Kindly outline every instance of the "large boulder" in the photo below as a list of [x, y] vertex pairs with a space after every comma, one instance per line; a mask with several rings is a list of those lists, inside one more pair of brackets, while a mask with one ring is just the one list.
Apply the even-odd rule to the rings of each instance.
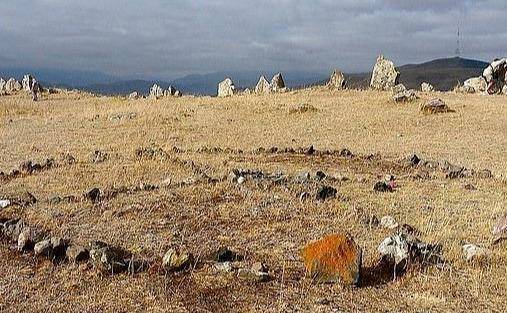
[[162, 88], [156, 84], [154, 84], [150, 89], [150, 94], [149, 94], [151, 98], [153, 98], [157, 99], [165, 95]]
[[277, 92], [284, 91], [285, 89], [285, 83], [283, 77], [281, 73], [276, 73], [278, 74], [274, 75], [271, 81], [270, 88], [271, 86], [272, 91]]
[[232, 96], [234, 95], [235, 87], [233, 82], [232, 79], [228, 78], [227, 78], [218, 84], [218, 91], [217, 93], [218, 97], [227, 97]]
[[255, 88], [255, 93], [258, 94], [267, 94], [271, 92], [271, 88], [269, 83], [264, 76], [261, 76]]
[[377, 90], [391, 90], [398, 84], [399, 72], [397, 71], [393, 62], [385, 58], [380, 54], [373, 69], [370, 87]]
[[487, 85], [486, 80], [482, 77], [474, 77], [467, 79], [464, 83], [463, 87], [465, 88], [463, 89], [468, 91], [466, 92], [471, 92], [473, 87], [473, 91], [477, 93], [486, 91], [487, 87]]
[[348, 234], [334, 234], [325, 237], [317, 241], [310, 243], [301, 250], [301, 255], [308, 273], [315, 281], [327, 283], [338, 282], [350, 285], [357, 285], [360, 280], [360, 275], [362, 263], [362, 250]]
[[345, 77], [343, 73], [340, 70], [336, 69], [335, 69], [331, 75], [331, 76], [327, 85], [329, 88], [334, 89], [341, 90], [345, 88]]

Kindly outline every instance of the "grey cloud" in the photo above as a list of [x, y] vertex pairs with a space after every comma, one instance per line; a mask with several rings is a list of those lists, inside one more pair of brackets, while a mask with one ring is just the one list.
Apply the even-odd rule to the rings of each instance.
[[507, 49], [507, 33], [506, 4], [504, 0], [461, 1], [449, 0], [408, 1], [402, 0], [320, 0], [238, 1], [174, 0], [170, 1], [156, 0], [138, 1], [116, 0], [3, 0], [0, 16], [0, 61], [15, 66], [48, 67], [97, 70], [123, 76], [151, 78], [171, 78], [190, 73], [201, 73], [225, 70], [313, 70], [326, 71], [334, 66], [349, 71], [361, 71], [369, 69], [378, 53], [382, 52], [395, 60], [397, 64], [422, 61], [433, 58], [451, 56], [455, 48], [457, 24], [461, 21], [463, 50], [468, 57], [488, 59], [504, 54]]

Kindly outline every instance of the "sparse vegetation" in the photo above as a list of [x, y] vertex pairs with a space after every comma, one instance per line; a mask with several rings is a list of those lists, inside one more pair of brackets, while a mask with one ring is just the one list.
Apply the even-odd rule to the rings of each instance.
[[[24, 94], [0, 97], [0, 194], [0, 198], [22, 199], [28, 191], [37, 201], [17, 202], [0, 209], [0, 221], [16, 217], [82, 247], [97, 239], [125, 250], [149, 264], [147, 270], [110, 275], [98, 272], [88, 263], [57, 263], [12, 250], [4, 237], [0, 243], [0, 311], [214, 312], [367, 311], [501, 311], [505, 308], [507, 245], [504, 241], [490, 247], [492, 226], [507, 208], [507, 106], [505, 97], [470, 94], [441, 93], [437, 96], [457, 112], [453, 114], [423, 115], [418, 104], [393, 105], [390, 92], [344, 90], [331, 91], [323, 87], [278, 94], [233, 96], [229, 98], [191, 97], [129, 100], [74, 93], [47, 94], [37, 103]], [[314, 283], [306, 274], [299, 250], [309, 242], [334, 233], [349, 233], [364, 253], [361, 280], [358, 287]], [[408, 224], [423, 242], [441, 244], [445, 266], [413, 266], [393, 281], [392, 271], [380, 268], [378, 246], [393, 231], [378, 225], [381, 218], [388, 215], [401, 225]], [[172, 247], [192, 254], [195, 264], [185, 271], [172, 273], [162, 266], [162, 259]], [[243, 257], [226, 266], [215, 266], [215, 252], [225, 246]], [[489, 252], [479, 262], [466, 261], [462, 246], [467, 243], [487, 248]], [[373, 186], [387, 175], [392, 192], [375, 192]], [[320, 200], [315, 196], [323, 186], [336, 189], [336, 195]], [[11, 171], [32, 159], [30, 170], [11, 176]], [[430, 91], [420, 96], [423, 103], [435, 97]], [[103, 162], [95, 162], [98, 152], [108, 152]], [[41, 167], [54, 157], [55, 165]], [[86, 197], [95, 187], [94, 198]]]

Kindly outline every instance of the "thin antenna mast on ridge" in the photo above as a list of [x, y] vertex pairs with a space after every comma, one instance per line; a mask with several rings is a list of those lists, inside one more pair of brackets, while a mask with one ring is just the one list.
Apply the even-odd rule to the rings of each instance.
[[462, 56], [461, 55], [460, 31], [460, 24], [458, 20], [457, 33], [457, 37], [456, 46], [455, 55], [458, 57]]

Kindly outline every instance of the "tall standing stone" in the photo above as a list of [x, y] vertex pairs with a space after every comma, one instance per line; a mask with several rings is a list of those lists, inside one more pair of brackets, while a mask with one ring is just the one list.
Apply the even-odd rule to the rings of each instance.
[[226, 97], [233, 96], [234, 94], [235, 87], [233, 82], [232, 79], [228, 78], [225, 79], [225, 80], [219, 83], [218, 87], [218, 91], [217, 93], [218, 97]]
[[283, 77], [281, 73], [278, 73], [272, 78], [271, 83], [271, 87], [272, 91], [277, 92], [284, 91], [285, 89], [285, 83]]
[[398, 84], [399, 72], [397, 71], [393, 62], [385, 58], [380, 54], [373, 69], [370, 87], [377, 90], [390, 90]]
[[2, 78], [0, 78], [0, 92], [5, 91], [6, 91], [5, 89], [6, 85], [6, 81]]
[[163, 89], [159, 86], [156, 84], [155, 84], [151, 87], [150, 92], [150, 97], [153, 98], [157, 99], [163, 96], [164, 94]]
[[10, 93], [11, 92], [17, 91], [21, 90], [22, 87], [20, 83], [13, 78], [11, 78], [6, 82], [5, 86], [5, 90]]
[[344, 75], [340, 70], [336, 69], [335, 69], [331, 75], [331, 76], [327, 85], [329, 88], [334, 89], [341, 90], [345, 88], [345, 79]]
[[255, 88], [255, 93], [258, 94], [267, 94], [271, 92], [270, 84], [268, 82], [264, 76], [261, 76]]

